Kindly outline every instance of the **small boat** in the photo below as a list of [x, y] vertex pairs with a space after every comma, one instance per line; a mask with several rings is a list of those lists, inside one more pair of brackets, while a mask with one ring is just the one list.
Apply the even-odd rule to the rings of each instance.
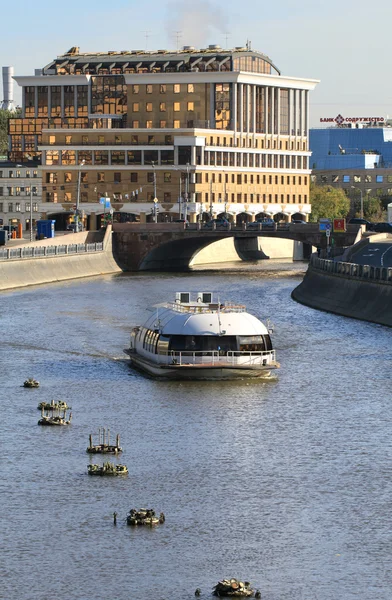
[[46, 402], [40, 402], [37, 407], [40, 410], [50, 411], [69, 410], [72, 408], [64, 401], [56, 401], [52, 400], [50, 403]]
[[[251, 584], [247, 581], [243, 582], [234, 578], [229, 579], [225, 579], [219, 582], [213, 589], [213, 595], [220, 597], [253, 597], [255, 594], [255, 590], [251, 588]], [[259, 593], [257, 592], [257, 597], [259, 597]]]
[[28, 388], [38, 388], [40, 384], [39, 383], [38, 381], [33, 378], [29, 378], [25, 380], [23, 384], [23, 387]]
[[38, 425], [49, 426], [63, 426], [71, 424], [72, 418], [72, 412], [67, 419], [67, 409], [52, 409], [46, 410], [42, 408], [41, 418], [38, 422]]
[[92, 440], [92, 436], [90, 433], [89, 440], [89, 445], [86, 451], [92, 454], [104, 454], [106, 453], [117, 454], [122, 452], [122, 448], [120, 446], [120, 437], [117, 433], [116, 440], [116, 444], [111, 446], [110, 441], [110, 429], [105, 430], [104, 428], [99, 428], [98, 439], [99, 437], [99, 443], [94, 445]]
[[159, 517], [157, 517], [153, 509], [146, 509], [142, 508], [137, 510], [133, 508], [130, 511], [127, 517], [127, 524], [131, 526], [140, 526], [145, 525], [152, 526], [165, 523], [165, 517], [164, 513], [160, 513]]
[[135, 327], [131, 333], [130, 347], [124, 351], [129, 355], [132, 366], [153, 376], [176, 379], [230, 379], [251, 377], [268, 379], [272, 378], [271, 371], [279, 368], [270, 335], [272, 332], [268, 325], [246, 311], [246, 306], [229, 303], [223, 303], [210, 292], [200, 292], [192, 299], [190, 292], [177, 292], [175, 300], [155, 306], [146, 322], [141, 326]]
[[127, 475], [128, 473], [128, 468], [124, 465], [116, 464], [109, 462], [105, 462], [102, 466], [95, 464], [88, 465], [88, 475], [104, 476], [108, 476]]

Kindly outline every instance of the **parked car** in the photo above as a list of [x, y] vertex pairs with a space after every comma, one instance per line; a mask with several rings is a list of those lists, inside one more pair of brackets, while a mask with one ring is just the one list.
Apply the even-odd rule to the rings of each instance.
[[366, 227], [366, 231], [372, 231], [374, 230], [374, 226], [375, 224], [365, 219], [361, 218], [351, 218], [350, 220], [349, 218], [348, 224], [365, 225]]
[[215, 223], [216, 228], [227, 228], [229, 225], [229, 221], [225, 219], [212, 219], [204, 224], [202, 228], [213, 228]]
[[260, 225], [262, 229], [275, 229], [275, 225], [276, 225], [273, 219], [263, 218], [265, 219], [259, 219], [253, 222], [247, 223], [247, 228], [259, 228]]
[[378, 233], [392, 233], [392, 223], [384, 222], [380, 222], [378, 223], [374, 223], [373, 226], [373, 231], [377, 232]]
[[290, 222], [293, 224], [307, 224], [307, 222], [303, 220], [294, 219]]

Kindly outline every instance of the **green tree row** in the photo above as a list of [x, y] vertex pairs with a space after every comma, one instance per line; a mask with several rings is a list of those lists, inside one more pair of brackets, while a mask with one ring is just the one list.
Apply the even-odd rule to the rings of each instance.
[[[317, 222], [322, 218], [345, 218], [350, 214], [351, 204], [350, 198], [345, 193], [343, 189], [326, 186], [318, 186], [311, 183], [310, 192], [310, 199], [312, 210], [310, 217], [310, 222]], [[364, 218], [370, 221], [382, 221], [386, 219], [386, 205], [391, 201], [391, 197], [382, 193], [371, 196], [367, 195], [363, 197], [363, 212]], [[358, 191], [355, 196], [353, 203], [354, 216], [359, 217], [361, 213], [361, 205], [360, 192]]]
[[0, 155], [6, 155], [8, 150], [8, 119], [13, 118], [19, 117], [21, 113], [20, 109], [15, 110], [17, 111], [0, 110]]

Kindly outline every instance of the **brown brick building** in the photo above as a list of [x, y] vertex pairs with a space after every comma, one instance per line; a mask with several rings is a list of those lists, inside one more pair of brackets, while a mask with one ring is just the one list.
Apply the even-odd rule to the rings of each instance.
[[317, 81], [283, 77], [268, 57], [247, 47], [224, 51], [218, 45], [199, 50], [187, 46], [181, 51], [82, 53], [76, 47], [53, 61], [33, 76], [14, 77], [23, 90], [23, 117], [10, 122], [10, 159], [19, 162], [40, 159], [43, 185], [42, 210], [48, 217], [69, 216], [78, 203], [91, 229], [96, 226], [96, 216], [104, 212], [99, 199], [107, 195], [119, 219], [151, 219], [155, 205], [159, 211], [159, 219], [168, 219], [186, 215], [191, 221], [227, 213], [232, 220], [253, 220], [262, 214], [288, 220], [295, 214], [305, 219], [309, 213], [309, 150], [308, 146], [309, 96]]

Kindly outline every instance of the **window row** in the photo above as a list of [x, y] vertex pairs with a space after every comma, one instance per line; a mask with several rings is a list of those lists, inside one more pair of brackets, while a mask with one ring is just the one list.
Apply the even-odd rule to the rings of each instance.
[[[7, 203], [0, 202], [0, 213], [7, 212], [27, 212], [29, 213], [31, 211], [31, 207], [30, 203], [25, 203], [24, 205], [20, 202], [12, 203], [8, 203], [8, 210], [6, 211], [5, 208], [7, 207]], [[33, 211], [34, 212], [38, 212], [38, 203], [33, 203], [32, 207]], [[23, 207], [24, 207], [24, 211], [23, 211]]]
[[[212, 173], [210, 177], [210, 173], [205, 173], [204, 176], [205, 183], [219, 183], [240, 185], [244, 184], [283, 185], [308, 185], [308, 176], [275, 175], [233, 174]], [[203, 173], [196, 173], [196, 183], [203, 183], [202, 178]]]
[[87, 135], [78, 136], [76, 137], [71, 135], [59, 136], [53, 135], [49, 135], [48, 142], [49, 140], [49, 145], [61, 144], [63, 139], [66, 146], [67, 145], [78, 144], [87, 145], [118, 145], [122, 144], [137, 145], [141, 144], [152, 145], [173, 145], [173, 135], [164, 135], [164, 141], [160, 140], [154, 135], [144, 136], [145, 140], [136, 135], [132, 135], [125, 139], [120, 135], [115, 135], [113, 140], [103, 135], [94, 136], [92, 138]]
[[283, 155], [261, 154], [213, 151], [204, 151], [204, 165], [209, 166], [222, 166], [256, 168], [293, 169], [308, 170], [308, 156]]
[[[245, 203], [243, 204], [252, 203], [280, 203], [285, 204], [308, 203], [308, 194], [255, 194], [239, 193], [233, 194], [227, 194], [227, 202], [234, 203]], [[205, 203], [210, 203], [210, 198], [212, 203], [222, 201], [222, 194], [211, 193], [213, 194], [205, 193], [204, 198]]]
[[26, 195], [26, 196], [30, 195], [31, 191], [32, 191], [33, 196], [37, 196], [38, 194], [38, 188], [33, 186], [32, 189], [29, 187], [16, 187], [8, 186], [6, 187], [0, 186], [0, 196], [17, 196]]
[[75, 165], [80, 164], [83, 160], [85, 165], [148, 165], [152, 164], [161, 165], [174, 165], [174, 150], [156, 150], [112, 151], [105, 150], [99, 151], [83, 151], [65, 150], [63, 151], [46, 151], [46, 165], [50, 166], [62, 164], [63, 165]]
[[24, 175], [20, 170], [9, 170], [8, 172], [8, 176], [6, 171], [0, 170], [0, 178], [6, 178], [4, 177], [13, 178], [24, 178], [22, 177], [31, 178], [29, 177], [37, 178], [38, 176], [38, 172], [37, 170], [29, 171], [31, 170], [26, 170]]
[[[159, 112], [165, 112], [171, 108], [172, 108], [174, 112], [181, 112], [181, 102], [175, 102], [170, 106], [165, 102], [159, 102]], [[152, 102], [145, 102], [144, 107], [146, 112], [154, 112], [154, 106]], [[132, 112], [139, 112], [142, 108], [142, 104], [138, 102], [134, 102], [132, 105]], [[194, 111], [194, 101], [189, 101], [186, 103], [187, 111]]]
[[[187, 84], [186, 86], [183, 84], [177, 84], [169, 85], [165, 84], [161, 84], [157, 87], [159, 87], [159, 93], [164, 94], [167, 92], [171, 91], [177, 94], [186, 89], [187, 93], [194, 93], [194, 84]], [[132, 94], [139, 94], [143, 88], [147, 94], [152, 94], [157, 91], [152, 84], [148, 84], [144, 87], [140, 85], [132, 85]]]
[[373, 175], [369, 174], [363, 175], [341, 175], [333, 174], [331, 175], [324, 174], [320, 175], [312, 175], [312, 181], [316, 182], [318, 177], [321, 183], [337, 183], [340, 181], [344, 183], [362, 183], [360, 182], [369, 183], [383, 183], [385, 182], [392, 183], [392, 175]]

